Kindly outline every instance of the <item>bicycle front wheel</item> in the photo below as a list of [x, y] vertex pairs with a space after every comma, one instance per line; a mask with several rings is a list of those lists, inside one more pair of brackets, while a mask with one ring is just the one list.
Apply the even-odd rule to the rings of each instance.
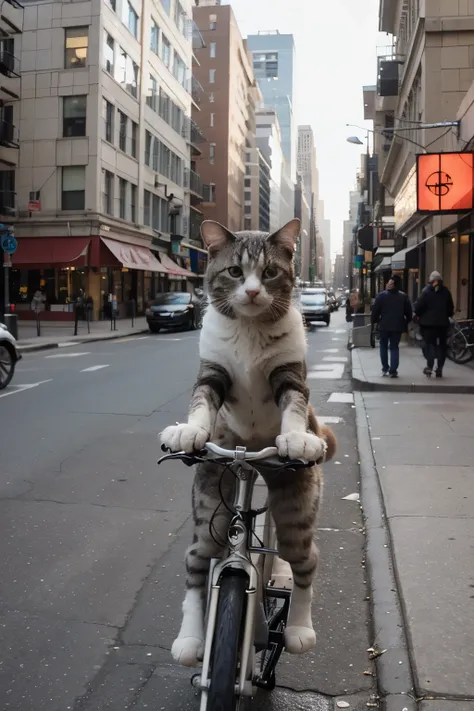
[[466, 340], [460, 331], [453, 336], [448, 346], [447, 354], [450, 360], [458, 364], [465, 364], [469, 362], [473, 359], [474, 355], [471, 349], [467, 345]]
[[239, 651], [241, 644], [245, 619], [244, 614], [248, 581], [246, 576], [233, 571], [221, 579], [215, 630], [214, 634], [212, 658], [207, 706], [208, 711], [236, 711], [239, 707], [235, 690], [238, 678]]

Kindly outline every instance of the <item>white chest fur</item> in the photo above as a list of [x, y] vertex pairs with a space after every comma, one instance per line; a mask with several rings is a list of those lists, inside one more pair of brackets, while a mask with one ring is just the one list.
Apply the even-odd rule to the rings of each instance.
[[202, 359], [217, 363], [226, 369], [232, 381], [232, 386], [222, 413], [222, 418], [226, 418], [228, 427], [244, 440], [251, 439], [256, 431], [264, 438], [272, 438], [278, 434], [280, 419], [280, 413], [274, 401], [268, 377], [275, 368], [286, 363], [305, 361], [307, 345], [300, 313], [295, 309], [291, 309], [286, 316], [277, 323], [267, 324], [238, 319], [230, 320], [220, 314], [211, 305], [205, 314], [200, 341], [200, 355]]

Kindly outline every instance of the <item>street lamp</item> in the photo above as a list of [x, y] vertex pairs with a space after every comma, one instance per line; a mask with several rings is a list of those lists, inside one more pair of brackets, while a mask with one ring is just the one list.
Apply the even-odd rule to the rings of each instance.
[[363, 142], [356, 136], [351, 136], [346, 139], [346, 141], [349, 143], [356, 145], [363, 145]]

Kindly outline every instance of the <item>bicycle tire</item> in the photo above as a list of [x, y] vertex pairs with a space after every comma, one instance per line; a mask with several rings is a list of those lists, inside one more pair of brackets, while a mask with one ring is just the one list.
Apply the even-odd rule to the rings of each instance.
[[213, 656], [210, 674], [210, 685], [208, 694], [207, 711], [236, 711], [239, 707], [239, 699], [235, 693], [239, 655], [239, 650], [243, 629], [246, 592], [248, 582], [246, 577], [233, 570], [221, 579], [219, 598], [213, 644]]
[[[448, 355], [449, 359], [458, 364], [466, 364], [472, 360], [474, 356], [472, 350], [466, 345], [465, 340], [461, 335], [461, 331], [453, 336], [449, 343], [447, 355]], [[458, 348], [454, 348], [457, 342]]]

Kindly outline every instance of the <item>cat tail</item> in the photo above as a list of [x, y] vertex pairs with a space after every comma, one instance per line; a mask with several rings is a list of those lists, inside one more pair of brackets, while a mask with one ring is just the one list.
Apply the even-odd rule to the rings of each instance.
[[327, 450], [325, 458], [325, 461], [328, 461], [334, 457], [337, 447], [337, 441], [335, 435], [331, 429], [325, 425], [320, 425], [318, 421], [311, 403], [308, 406], [308, 420], [309, 430], [326, 441], [327, 446]]

